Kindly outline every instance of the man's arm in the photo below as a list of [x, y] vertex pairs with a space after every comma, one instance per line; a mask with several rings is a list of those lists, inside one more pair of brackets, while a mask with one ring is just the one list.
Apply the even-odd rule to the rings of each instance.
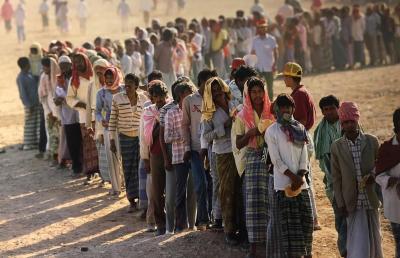
[[191, 119], [190, 108], [189, 97], [187, 97], [183, 100], [182, 111], [183, 112], [182, 127], [183, 139], [185, 142], [185, 152], [187, 152], [191, 150], [190, 143], [191, 145], [191, 136], [190, 131]]
[[331, 148], [331, 164], [332, 180], [334, 193], [334, 197], [336, 201], [337, 206], [341, 209], [345, 208], [345, 204], [343, 196], [342, 183], [342, 178], [340, 166], [339, 155], [339, 151], [336, 145], [337, 144], [333, 144]]

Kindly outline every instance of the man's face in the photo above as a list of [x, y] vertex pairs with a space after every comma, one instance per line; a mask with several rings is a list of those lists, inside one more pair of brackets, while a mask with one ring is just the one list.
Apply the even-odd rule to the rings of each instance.
[[106, 73], [105, 76], [105, 84], [108, 86], [112, 86], [115, 80], [114, 77], [115, 76], [111, 73]]
[[62, 74], [67, 74], [71, 71], [72, 65], [73, 64], [67, 63], [60, 63], [59, 66]]
[[43, 72], [48, 75], [50, 74], [51, 68], [48, 66], [42, 66]]
[[244, 85], [245, 83], [249, 78], [247, 77], [243, 79], [235, 79], [235, 82], [239, 89], [243, 90], [244, 89]]
[[253, 107], [258, 105], [262, 105], [264, 100], [265, 93], [264, 89], [258, 86], [254, 87], [249, 91], [250, 98], [253, 106]]
[[183, 92], [181, 96], [179, 96], [180, 103], [182, 104], [184, 99], [191, 94], [192, 94], [192, 91], [190, 90], [185, 90], [184, 93]]
[[284, 107], [279, 107], [280, 112], [282, 115], [284, 114], [291, 115], [289, 116], [293, 115], [294, 111], [294, 108], [290, 106], [282, 106]]
[[134, 52], [134, 44], [131, 42], [127, 44], [125, 44], [126, 53], [131, 54]]
[[78, 55], [73, 58], [73, 61], [76, 66], [78, 71], [82, 73], [84, 73], [86, 70], [86, 66], [85, 61], [83, 57], [79, 55]]
[[332, 122], [336, 122], [339, 118], [338, 113], [338, 108], [334, 105], [327, 105], [329, 106], [324, 106], [322, 109], [322, 113], [327, 120], [332, 123]]
[[30, 51], [30, 53], [34, 55], [38, 54], [38, 50], [35, 48], [31, 48]]
[[136, 91], [138, 87], [138, 85], [136, 85], [134, 81], [128, 80], [126, 80], [125, 83], [125, 90], [127, 94], [128, 95], [132, 95], [135, 91], [136, 93]]
[[156, 104], [157, 108], [162, 108], [165, 104], [165, 96], [156, 95], [152, 95], [151, 98], [154, 104]]
[[214, 82], [215, 83], [212, 83], [211, 89], [213, 101], [218, 105], [218, 103], [222, 103], [224, 99], [225, 94], [222, 89], [222, 88], [218, 83]]
[[284, 76], [284, 80], [286, 87], [292, 87], [292, 86], [294, 83], [293, 78], [289, 76]]
[[342, 127], [343, 131], [347, 134], [354, 134], [358, 133], [358, 122], [353, 120], [348, 120], [343, 122], [342, 123]]
[[265, 35], [267, 31], [267, 28], [264, 26], [257, 28], [257, 31], [259, 35]]

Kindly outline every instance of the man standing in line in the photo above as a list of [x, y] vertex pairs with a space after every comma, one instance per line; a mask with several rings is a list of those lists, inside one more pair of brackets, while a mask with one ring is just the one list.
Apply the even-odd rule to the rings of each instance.
[[325, 97], [320, 100], [319, 105], [323, 115], [323, 118], [317, 127], [314, 133], [314, 139], [316, 159], [319, 160], [319, 165], [322, 171], [325, 175], [323, 180], [327, 197], [330, 201], [333, 208], [335, 219], [335, 226], [338, 233], [338, 238], [337, 243], [340, 254], [342, 257], [346, 257], [346, 244], [347, 232], [346, 217], [339, 213], [333, 192], [331, 164], [331, 144], [341, 137], [341, 125], [340, 125], [338, 112], [339, 106], [339, 101], [334, 95], [330, 95]]
[[375, 191], [374, 169], [379, 145], [376, 137], [372, 135], [366, 134], [360, 131], [359, 122], [360, 114], [357, 105], [352, 102], [343, 102], [339, 109], [339, 119], [345, 135], [332, 144], [331, 151], [331, 167], [332, 171], [334, 195], [340, 214], [347, 217], [347, 258], [382, 258], [381, 236], [378, 211], [379, 203], [378, 197]]

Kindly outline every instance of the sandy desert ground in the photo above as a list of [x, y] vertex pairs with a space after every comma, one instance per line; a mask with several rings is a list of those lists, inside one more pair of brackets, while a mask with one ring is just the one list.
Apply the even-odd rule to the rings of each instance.
[[[5, 34], [2, 23], [0, 30], [0, 126], [0, 147], [5, 147], [7, 152], [0, 155], [0, 257], [71, 257], [75, 256], [84, 257], [245, 257], [241, 250], [228, 248], [223, 244], [222, 235], [211, 232], [194, 232], [154, 238], [151, 234], [144, 232], [145, 223], [137, 218], [126, 213], [127, 201], [123, 198], [116, 200], [107, 196], [108, 190], [94, 185], [87, 187], [82, 185], [83, 181], [78, 179], [71, 179], [69, 172], [51, 169], [45, 161], [35, 159], [33, 151], [21, 152], [16, 147], [22, 142], [23, 110], [18, 95], [15, 79], [18, 70], [15, 62], [19, 56], [27, 55], [30, 42], [38, 41], [46, 46], [50, 40], [58, 38], [67, 39], [78, 45], [99, 35], [120, 39], [130, 35], [119, 33], [120, 20], [116, 17], [116, 0], [106, 3], [101, 0], [88, 0], [92, 8], [87, 35], [78, 35], [74, 7], [70, 13], [73, 31], [68, 35], [62, 35], [55, 29], [53, 13], [51, 11], [51, 29], [47, 32], [42, 32], [39, 17], [37, 11], [40, 0], [25, 1], [28, 12], [27, 23], [27, 42], [22, 45], [17, 45], [15, 30], [10, 34]], [[323, 96], [334, 93], [342, 100], [353, 100], [359, 104], [361, 111], [361, 121], [366, 132], [377, 135], [380, 141], [392, 135], [391, 117], [393, 110], [400, 105], [400, 65], [341, 72], [305, 77], [304, 82], [310, 90], [316, 102]], [[315, 161], [313, 162], [317, 203], [322, 230], [315, 233], [314, 248], [315, 257], [338, 257], [332, 210], [323, 190], [322, 175]], [[188, 0], [187, 8], [180, 14], [188, 18], [215, 17], [220, 14], [231, 15], [238, 9], [242, 8], [247, 11], [251, 6], [251, 1], [225, 0]], [[386, 258], [394, 257], [394, 244], [388, 221], [382, 218], [383, 247]], [[134, 15], [131, 20], [131, 25], [142, 25], [142, 18], [138, 10], [138, 0], [129, 0], [134, 6]], [[281, 0], [263, 0], [267, 13], [275, 14]], [[158, 10], [153, 13], [164, 22], [169, 20], [164, 13], [167, 6], [165, 0], [159, 0], [160, 4]], [[277, 81], [275, 92], [288, 92], [281, 81]], [[88, 247], [88, 252], [81, 252], [81, 247]], [[77, 1], [69, 1], [73, 8]], [[172, 9], [174, 17], [178, 13]]]

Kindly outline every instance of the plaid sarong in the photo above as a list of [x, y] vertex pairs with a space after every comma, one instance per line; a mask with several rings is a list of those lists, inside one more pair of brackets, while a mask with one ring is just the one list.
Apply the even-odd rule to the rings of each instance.
[[139, 197], [139, 182], [138, 177], [139, 155], [139, 137], [130, 137], [123, 134], [119, 134], [120, 146], [123, 166], [125, 182], [127, 196], [128, 200], [132, 201]]
[[266, 257], [271, 258], [287, 258], [287, 256], [283, 250], [281, 243], [281, 234], [280, 213], [278, 199], [278, 193], [274, 189], [274, 180], [273, 176], [270, 176], [269, 179], [268, 191], [269, 209], [269, 218], [267, 230], [266, 251]]
[[81, 125], [82, 144], [83, 152], [83, 171], [85, 174], [90, 175], [95, 173], [99, 171], [98, 164], [98, 154], [96, 144], [94, 138], [91, 136], [89, 134], [86, 127], [82, 124]]
[[246, 153], [245, 182], [245, 199], [246, 221], [246, 226], [248, 233], [248, 238], [250, 243], [255, 243], [264, 242], [266, 238], [266, 233], [268, 218], [268, 182], [269, 175], [267, 169], [266, 163], [261, 160], [261, 157], [263, 153], [262, 149], [257, 150], [248, 148]]
[[104, 143], [103, 145], [98, 142], [96, 144], [98, 150], [99, 164], [99, 169], [100, 175], [103, 181], [110, 182], [109, 167], [106, 151], [106, 146]]
[[303, 190], [298, 196], [290, 198], [285, 196], [284, 191], [278, 191], [276, 195], [278, 202], [278, 208], [280, 213], [281, 231], [281, 242], [284, 252], [290, 257], [299, 257], [313, 254], [312, 253], [313, 227], [313, 220], [311, 203], [308, 190]]
[[138, 173], [139, 179], [139, 208], [142, 209], [147, 209], [148, 205], [148, 199], [146, 189], [147, 176], [147, 172], [145, 169], [144, 164], [144, 160], [141, 159], [139, 163], [139, 175]]
[[33, 107], [32, 110], [29, 108], [24, 108], [25, 113], [24, 130], [24, 146], [31, 147], [37, 147], [39, 141], [40, 129], [40, 107]]

